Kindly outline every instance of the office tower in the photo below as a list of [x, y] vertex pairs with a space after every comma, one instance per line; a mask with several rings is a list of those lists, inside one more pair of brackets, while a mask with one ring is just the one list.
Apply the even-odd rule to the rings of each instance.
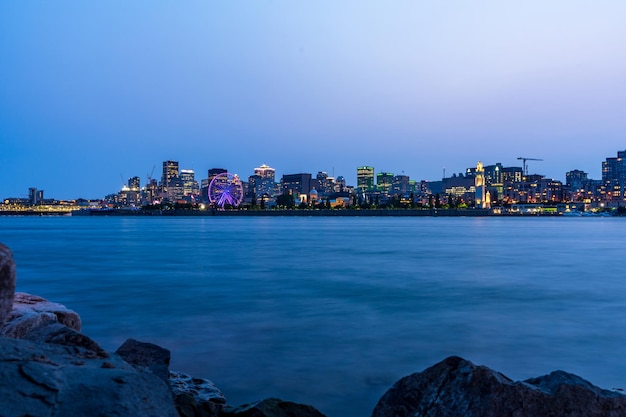
[[297, 197], [301, 194], [310, 194], [311, 188], [312, 174], [308, 173], [301, 173], [297, 174], [293, 174], [283, 175], [281, 182], [282, 184], [282, 194], [291, 194]]
[[387, 195], [390, 191], [393, 183], [393, 179], [394, 175], [393, 173], [386, 172], [382, 172], [377, 174], [377, 188], [383, 195]]
[[165, 191], [167, 191], [167, 188], [172, 179], [179, 177], [179, 165], [178, 161], [173, 161], [169, 160], [163, 162], [162, 179], [161, 184]]
[[220, 168], [213, 168], [208, 170], [208, 178], [209, 182], [218, 175], [223, 173], [227, 173], [228, 172], [226, 169]]
[[334, 178], [328, 176], [326, 172], [319, 171], [316, 176], [316, 183], [317, 181], [316, 187], [317, 191], [322, 195], [328, 195], [334, 192], [334, 188], [335, 182]]
[[269, 165], [262, 164], [261, 166], [254, 169], [254, 174], [259, 176], [260, 178], [265, 179], [270, 179], [273, 183], [275, 180], [275, 169], [268, 166]]
[[625, 191], [626, 183], [626, 150], [624, 151], [618, 151], [617, 156], [608, 158], [602, 163], [602, 179], [606, 186], [607, 192], [607, 200], [618, 201], [626, 201]]
[[374, 167], [368, 166], [362, 166], [357, 168], [357, 187], [360, 193], [364, 193], [369, 190], [373, 190], [375, 185], [374, 182]]
[[197, 195], [199, 192], [199, 186], [197, 181], [195, 181], [195, 172], [192, 170], [184, 169], [180, 171], [180, 178], [183, 183], [183, 196]]
[[264, 164], [254, 169], [254, 175], [249, 177], [249, 190], [255, 193], [257, 197], [266, 196], [274, 196], [276, 188], [275, 175], [275, 169]]
[[602, 180], [606, 182], [609, 181], [618, 182], [622, 183], [626, 181], [626, 151], [618, 151], [617, 157], [613, 157], [607, 158], [602, 164]]
[[401, 195], [409, 193], [409, 180], [410, 182], [409, 176], [405, 175], [398, 175], [393, 177], [392, 181], [391, 194], [394, 195]]
[[502, 184], [508, 184], [516, 182], [521, 182], [523, 177], [523, 169], [520, 167], [503, 167], [501, 171], [502, 175]]
[[29, 189], [29, 204], [32, 205], [42, 204], [43, 202], [44, 197], [43, 196], [44, 190], [38, 190], [37, 188], [33, 187]]

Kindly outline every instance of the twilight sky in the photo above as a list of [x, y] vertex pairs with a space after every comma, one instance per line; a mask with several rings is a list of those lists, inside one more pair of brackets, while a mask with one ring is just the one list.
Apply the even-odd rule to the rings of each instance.
[[416, 179], [440, 180], [445, 166], [446, 174], [462, 172], [480, 160], [487, 165], [500, 162], [507, 166], [522, 166], [517, 157], [543, 158], [544, 162], [529, 162], [530, 171], [564, 181], [566, 170], [583, 169], [593, 178], [601, 178], [601, 161], [626, 147], [626, 2], [622, 0], [529, 0], [521, 2], [494, 0], [432, 0], [200, 1], [43, 1], [19, 0], [0, 3], [0, 198], [27, 196], [29, 186], [44, 189], [47, 198], [99, 198], [118, 191], [127, 177], [140, 176], [143, 185], [153, 166], [159, 179], [162, 161], [172, 158], [204, 179], [208, 168], [223, 167], [245, 179], [263, 162], [277, 169], [277, 175], [321, 171], [345, 176], [349, 184], [356, 183], [356, 166], [366, 165]]

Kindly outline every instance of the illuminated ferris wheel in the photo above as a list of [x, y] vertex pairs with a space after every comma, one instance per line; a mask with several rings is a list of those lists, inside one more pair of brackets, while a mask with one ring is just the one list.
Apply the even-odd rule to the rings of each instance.
[[243, 199], [243, 191], [242, 182], [236, 174], [226, 173], [221, 173], [213, 178], [209, 185], [208, 192], [209, 201], [219, 208], [223, 208], [228, 205], [234, 207], [238, 207], [241, 203]]

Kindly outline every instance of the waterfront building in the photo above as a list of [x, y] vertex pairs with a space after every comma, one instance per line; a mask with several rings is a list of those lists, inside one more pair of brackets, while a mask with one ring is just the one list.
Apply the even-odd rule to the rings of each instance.
[[[427, 182], [431, 196], [432, 195], [440, 194], [439, 195], [453, 196], [455, 200], [460, 200], [469, 205], [473, 202], [476, 194], [475, 177], [475, 168], [471, 168], [466, 171], [469, 175], [463, 175], [463, 173], [455, 174], [451, 177], [443, 178], [441, 181]], [[427, 194], [422, 199], [430, 197]]]
[[[129, 185], [124, 185], [121, 190], [118, 194], [118, 197], [116, 201], [116, 205], [128, 207], [138, 207], [140, 204], [140, 189], [131, 189]], [[129, 181], [130, 184], [130, 178]]]
[[502, 173], [502, 184], [508, 184], [516, 182], [521, 182], [523, 178], [523, 169], [520, 167], [503, 167], [501, 171]]
[[626, 195], [625, 191], [626, 185], [626, 151], [617, 151], [617, 157], [613, 157], [607, 158], [602, 164], [602, 179], [607, 187], [607, 192], [606, 197], [607, 201], [626, 201]]
[[475, 206], [481, 208], [487, 208], [486, 195], [485, 173], [482, 162], [479, 161], [476, 166], [474, 179], [475, 183]]
[[562, 182], [554, 179], [546, 179], [545, 176], [534, 174], [526, 176], [524, 181], [516, 182], [509, 184], [505, 189], [504, 200], [512, 204], [517, 203], [559, 203], [564, 201], [564, 191]]
[[357, 188], [362, 195], [367, 191], [374, 190], [375, 186], [374, 181], [374, 167], [368, 166], [362, 166], [357, 168]]
[[30, 205], [35, 205], [42, 204], [44, 199], [44, 190], [39, 190], [35, 187], [31, 187], [30, 189], [29, 187], [29, 197], [28, 201]]
[[586, 172], [579, 170], [574, 170], [566, 172], [566, 187], [569, 201], [582, 201], [583, 199], [585, 185], [589, 180], [588, 175]]
[[573, 190], [577, 190], [582, 188], [584, 183], [588, 180], [588, 173], [580, 170], [573, 170], [566, 173], [566, 185]]
[[503, 170], [504, 168], [501, 163], [497, 163], [494, 165], [484, 166], [484, 175], [485, 179], [486, 193], [489, 194], [490, 201], [497, 201], [502, 200], [504, 183], [503, 178]]

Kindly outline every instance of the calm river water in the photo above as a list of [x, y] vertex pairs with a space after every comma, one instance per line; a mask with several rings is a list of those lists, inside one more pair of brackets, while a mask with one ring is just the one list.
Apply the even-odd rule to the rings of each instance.
[[400, 377], [422, 370], [452, 354], [503, 372], [512, 379], [525, 379], [563, 368], [605, 388], [626, 388], [626, 218], [417, 218], [237, 217], [177, 218], [0, 217], [0, 241], [12, 249], [18, 265], [18, 291], [33, 293], [68, 306], [81, 314], [84, 332], [111, 351], [129, 337], [162, 345], [172, 351], [172, 369], [213, 380], [233, 406], [272, 396], [311, 404], [330, 417], [368, 417], [379, 397]]

